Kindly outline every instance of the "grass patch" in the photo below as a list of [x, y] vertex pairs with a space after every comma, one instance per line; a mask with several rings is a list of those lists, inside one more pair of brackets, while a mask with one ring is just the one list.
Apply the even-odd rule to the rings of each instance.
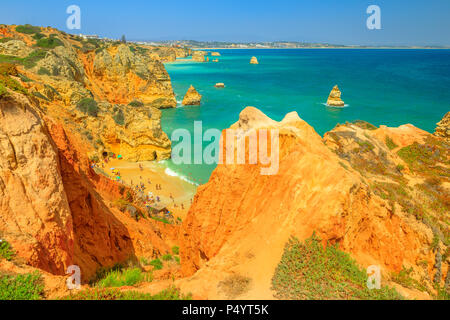
[[41, 99], [48, 101], [50, 101], [49, 99], [39, 92], [35, 91], [33, 91], [32, 94], [38, 98]]
[[404, 287], [412, 289], [414, 288], [419, 290], [423, 292], [427, 291], [426, 287], [418, 282], [418, 281], [414, 279], [409, 275], [411, 274], [413, 270], [412, 268], [408, 269], [407, 270], [404, 266], [401, 271], [399, 273], [395, 273], [391, 275], [391, 280], [403, 286]]
[[359, 146], [360, 146], [360, 151], [362, 152], [366, 152], [371, 151], [375, 148], [374, 145], [367, 141], [358, 141], [358, 140], [356, 141]]
[[0, 98], [6, 97], [8, 94], [8, 93], [5, 87], [0, 83]]
[[42, 299], [44, 287], [41, 276], [39, 272], [34, 272], [34, 273], [14, 275], [0, 275], [0, 300], [38, 300]]
[[134, 107], [143, 107], [144, 105], [144, 103], [140, 101], [136, 100], [131, 101], [128, 105]]
[[0, 43], [4, 43], [8, 42], [12, 40], [13, 40], [15, 39], [8, 37], [4, 37], [6, 38], [0, 38]]
[[131, 269], [116, 270], [112, 270], [107, 273], [106, 274], [103, 279], [101, 279], [97, 282], [95, 286], [101, 288], [115, 287], [130, 286], [134, 286], [142, 282], [147, 281], [152, 282], [152, 278], [151, 275], [145, 273], [139, 268], [129, 268]]
[[113, 117], [113, 121], [114, 119], [115, 123], [121, 126], [123, 126], [125, 122], [124, 114], [122, 110], [120, 109], [119, 108], [117, 112]]
[[154, 217], [152, 215], [151, 219], [161, 222], [165, 224], [172, 224], [171, 222], [164, 218]]
[[173, 258], [171, 254], [166, 254], [162, 256], [162, 260], [165, 261], [171, 261]]
[[224, 292], [228, 299], [233, 299], [243, 294], [249, 290], [251, 282], [250, 278], [240, 275], [232, 275], [223, 280], [224, 281], [219, 282], [218, 287], [220, 290]]
[[45, 57], [47, 53], [46, 51], [41, 49], [37, 49], [32, 52], [26, 57], [21, 61], [21, 62], [27, 70], [28, 69], [33, 68], [37, 63], [39, 61]]
[[25, 34], [33, 34], [40, 33], [41, 31], [41, 27], [35, 26], [33, 26], [29, 24], [24, 24], [26, 25], [20, 25], [16, 27], [16, 32], [22, 33]]
[[364, 129], [370, 130], [374, 130], [379, 129], [376, 126], [369, 123], [365, 121], [361, 120], [356, 120], [352, 122], [350, 123]]
[[84, 98], [78, 102], [77, 107], [80, 111], [93, 117], [97, 117], [99, 108], [97, 103], [94, 99], [90, 98]]
[[59, 46], [63, 46], [63, 42], [59, 39], [54, 37], [50, 37], [48, 38], [42, 38], [38, 40], [37, 39], [36, 46], [38, 47], [48, 49], [53, 49]]
[[[11, 245], [5, 240], [0, 240], [0, 257], [7, 260], [7, 261], [11, 261], [15, 255], [15, 253]], [[0, 95], [1, 97], [1, 93]]]
[[36, 33], [35, 35], [34, 33], [33, 39], [38, 40], [39, 40], [45, 37], [42, 33]]
[[51, 72], [46, 68], [44, 67], [40, 67], [37, 73], [39, 74], [37, 75], [44, 75], [51, 76]]
[[177, 246], [173, 246], [172, 249], [172, 253], [175, 255], [179, 255], [179, 247]]
[[392, 150], [398, 147], [398, 145], [394, 143], [394, 142], [390, 137], [386, 136], [385, 141], [386, 146], [390, 149], [388, 150]]
[[154, 270], [161, 270], [163, 268], [163, 264], [161, 260], [158, 258], [153, 260], [148, 264], [154, 267]]
[[18, 74], [15, 65], [6, 63], [1, 63], [0, 66], [0, 94], [3, 97], [7, 95], [6, 87], [16, 92], [23, 93], [21, 94], [28, 95], [27, 91], [19, 82], [9, 76], [17, 76]]
[[22, 64], [26, 69], [34, 68], [32, 67], [36, 66], [37, 62], [46, 57], [46, 53], [47, 52], [41, 49], [37, 49], [30, 53], [27, 57], [23, 58], [21, 58], [16, 56], [4, 55], [0, 55], [0, 63]]
[[438, 176], [444, 178], [450, 178], [450, 171], [440, 164], [450, 165], [450, 149], [448, 144], [433, 137], [428, 137], [423, 145], [416, 142], [409, 146], [400, 149], [397, 153], [409, 166], [410, 170], [423, 175], [434, 176]]
[[273, 288], [276, 292], [277, 297], [283, 299], [305, 300], [340, 299], [369, 299], [384, 300], [401, 299], [401, 297], [395, 290], [385, 286], [378, 290], [369, 290], [367, 287], [367, 276], [366, 272], [359, 268], [354, 260], [346, 253], [339, 250], [337, 245], [329, 245], [324, 247], [318, 237], [314, 233], [312, 237], [302, 242], [295, 238], [291, 238], [287, 244], [284, 253], [272, 279]]
[[117, 289], [105, 289], [83, 290], [73, 295], [62, 298], [60, 300], [192, 300], [191, 294], [185, 295], [181, 294], [180, 290], [174, 287], [169, 287], [171, 288], [166, 289], [155, 295], [133, 291], [121, 291]]

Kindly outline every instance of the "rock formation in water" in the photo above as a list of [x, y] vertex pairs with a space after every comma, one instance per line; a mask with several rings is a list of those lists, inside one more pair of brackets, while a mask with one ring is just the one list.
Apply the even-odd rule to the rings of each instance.
[[334, 86], [329, 96], [327, 101], [327, 105], [337, 107], [342, 107], [345, 105], [343, 101], [341, 99], [341, 92], [338, 87], [337, 85], [335, 86]]
[[259, 64], [259, 63], [256, 57], [252, 57], [250, 61], [250, 64]]
[[198, 93], [196, 89], [191, 85], [186, 94], [182, 102], [182, 105], [187, 106], [191, 105], [192, 106], [197, 105], [197, 106], [201, 104], [202, 95]]
[[216, 56], [217, 57], [222, 55], [218, 52], [211, 52], [211, 56]]
[[[435, 256], [431, 244], [436, 237], [443, 239], [448, 230], [443, 213], [450, 209], [444, 195], [449, 193], [448, 178], [444, 178], [445, 167], [439, 167], [448, 161], [449, 147], [431, 135], [410, 125], [397, 128], [377, 128], [361, 121], [338, 127], [322, 138], [295, 113], [290, 113], [280, 122], [273, 121], [256, 109], [249, 107], [242, 111], [238, 122], [231, 127], [247, 133], [263, 128], [279, 134], [279, 169], [276, 175], [261, 175], [261, 168], [269, 166], [261, 164], [225, 164], [219, 164], [207, 184], [199, 187], [193, 204], [183, 224], [182, 239], [182, 269], [185, 276], [196, 275], [179, 284], [185, 289], [211, 299], [226, 297], [220, 289], [220, 283], [232, 276], [249, 279], [251, 287], [238, 298], [273, 298], [271, 280], [289, 237], [294, 236], [301, 240], [307, 239], [315, 232], [324, 243], [336, 243], [362, 266], [379, 265], [387, 280], [391, 274], [411, 267], [411, 274], [428, 288], [432, 288], [430, 280], [436, 272], [433, 268]], [[409, 156], [416, 155], [415, 149], [427, 151], [431, 144], [439, 155], [434, 159], [437, 172], [426, 171]], [[440, 185], [434, 182], [424, 183], [422, 179], [433, 179], [434, 174], [440, 174]], [[447, 250], [443, 242], [436, 242], [441, 251]], [[442, 209], [432, 210], [433, 203]], [[448, 271], [449, 258], [444, 269]], [[440, 280], [443, 286], [444, 274]], [[390, 151], [401, 149], [395, 153]]]
[[447, 112], [447, 113], [439, 123], [437, 123], [437, 127], [435, 131], [435, 135], [443, 138], [447, 140], [448, 142], [450, 139], [450, 112]]
[[205, 51], [193, 51], [192, 54], [192, 60], [198, 62], [204, 62], [206, 61], [206, 57], [208, 53]]

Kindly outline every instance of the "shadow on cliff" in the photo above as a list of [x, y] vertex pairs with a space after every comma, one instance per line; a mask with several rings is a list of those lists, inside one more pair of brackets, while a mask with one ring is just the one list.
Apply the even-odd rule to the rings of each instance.
[[72, 216], [73, 229], [73, 243], [71, 247], [71, 264], [79, 266], [81, 270], [82, 282], [90, 281], [95, 276], [98, 269], [104, 267], [109, 267], [127, 260], [136, 260], [135, 249], [129, 232], [126, 226], [116, 218], [112, 211], [105, 203], [101, 195], [97, 192], [99, 184], [103, 186], [103, 191], [111, 197], [119, 197], [118, 185], [109, 180], [101, 183], [102, 177], [96, 175], [90, 167], [87, 159], [79, 156], [77, 149], [73, 144], [62, 127], [58, 126], [51, 126], [51, 135], [58, 149], [60, 164], [60, 171]]

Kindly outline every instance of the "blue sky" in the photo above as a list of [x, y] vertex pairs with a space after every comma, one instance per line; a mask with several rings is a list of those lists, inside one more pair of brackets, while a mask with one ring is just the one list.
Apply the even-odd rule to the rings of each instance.
[[[208, 1], [200, 0], [93, 1], [75, 0], [68, 1], [54, 0], [30, 1], [16, 0], [1, 3], [0, 8], [0, 24], [22, 24], [29, 23], [34, 25], [51, 26], [73, 33], [96, 34], [118, 39], [124, 33], [129, 40], [171, 40], [178, 39], [236, 41], [271, 41], [280, 40], [335, 43], [335, 44], [404, 45], [450, 45], [450, 0], [314, 0], [239, 0]], [[73, 3], [81, 8], [82, 27], [81, 31], [71, 31], [66, 29], [66, 8]], [[367, 30], [366, 25], [366, 8], [373, 3], [381, 8], [382, 30]]]

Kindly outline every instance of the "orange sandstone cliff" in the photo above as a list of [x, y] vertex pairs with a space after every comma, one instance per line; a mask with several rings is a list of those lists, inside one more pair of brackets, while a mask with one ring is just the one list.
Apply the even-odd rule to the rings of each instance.
[[[361, 266], [379, 265], [385, 277], [404, 268], [412, 267], [416, 278], [431, 286], [431, 280], [438, 273], [437, 283], [444, 283], [448, 267], [448, 254], [437, 271], [434, 267], [438, 255], [431, 245], [435, 236], [440, 239], [437, 250], [444, 254], [447, 248], [444, 242], [448, 233], [448, 178], [442, 176], [441, 195], [447, 195], [447, 200], [442, 199], [443, 211], [421, 211], [427, 218], [417, 215], [409, 209], [415, 205], [413, 198], [426, 193], [421, 191], [422, 175], [408, 166], [408, 158], [399, 156], [390, 150], [386, 143], [388, 136], [397, 144], [397, 149], [423, 143], [427, 138], [440, 150], [442, 157], [433, 160], [448, 167], [448, 146], [434, 136], [412, 126], [396, 128], [376, 128], [363, 122], [341, 126], [332, 131], [323, 139], [295, 113], [288, 114], [282, 122], [275, 122], [256, 109], [249, 107], [242, 111], [238, 122], [230, 128], [245, 130], [262, 129], [279, 130], [279, 174], [265, 176], [260, 174], [261, 165], [219, 165], [206, 185], [200, 187], [187, 217], [184, 221], [181, 235], [182, 269], [184, 276], [193, 276], [180, 284], [184, 289], [208, 298], [227, 298], [220, 285], [226, 279], [238, 276], [249, 281], [250, 287], [239, 298], [248, 299], [272, 299], [271, 280], [289, 237], [295, 236], [302, 240], [310, 237], [314, 232], [326, 243], [338, 243], [341, 249], [351, 254]], [[390, 183], [409, 186], [411, 195], [402, 199], [397, 195], [386, 196]], [[370, 161], [376, 162], [372, 171]], [[420, 199], [422, 203], [433, 199]]]

